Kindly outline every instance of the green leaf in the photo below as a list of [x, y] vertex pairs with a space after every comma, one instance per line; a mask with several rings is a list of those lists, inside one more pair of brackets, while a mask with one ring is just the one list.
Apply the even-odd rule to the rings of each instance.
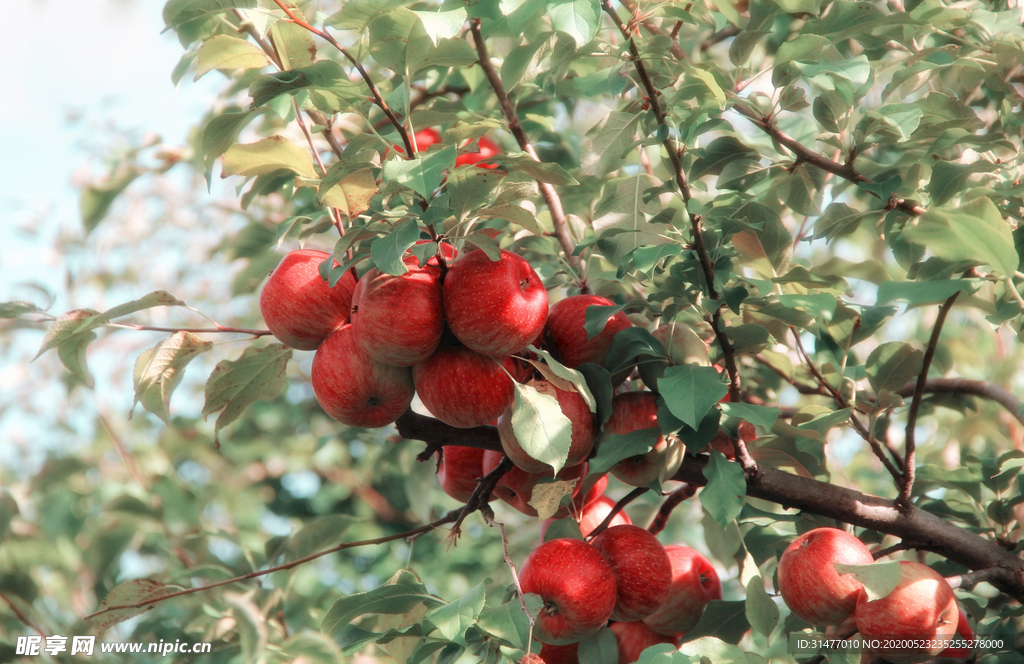
[[671, 413], [693, 429], [698, 429], [704, 417], [728, 392], [728, 388], [720, 379], [716, 369], [690, 364], [668, 367], [658, 382], [659, 391]]
[[737, 644], [743, 636], [751, 627], [746, 618], [746, 604], [745, 600], [733, 601], [712, 600], [707, 606], [699, 623], [683, 637], [686, 642], [691, 642], [706, 636], [713, 636], [728, 643]]
[[916, 223], [908, 224], [902, 235], [906, 241], [924, 246], [935, 255], [950, 262], [970, 261], [990, 265], [1003, 276], [1012, 276], [1016, 271], [1019, 261], [1014, 244], [1011, 230], [994, 204], [987, 197], [979, 197], [956, 209], [931, 209], [916, 219]]
[[602, 11], [598, 0], [547, 0], [547, 6], [548, 14], [553, 28], [566, 33], [570, 35], [579, 47], [591, 41], [596, 35], [602, 19]]
[[651, 451], [661, 433], [657, 427], [643, 429], [620, 435], [614, 434], [606, 434], [601, 437], [596, 455], [590, 459], [589, 474], [602, 474], [608, 472], [617, 462], [630, 457], [645, 454]]
[[[158, 598], [182, 589], [178, 586], [167, 585], [148, 579], [135, 579], [117, 585], [105, 596], [99, 607], [100, 611], [110, 607], [137, 603], [148, 600]], [[154, 608], [157, 604], [151, 604], [141, 608], [120, 609], [104, 613], [93, 619], [93, 628], [97, 633], [101, 634], [112, 626], [144, 613]]]
[[723, 411], [727, 416], [740, 418], [753, 424], [769, 430], [774, 426], [780, 412], [778, 408], [772, 407], [758, 406], [742, 403], [722, 403], [721, 407]]
[[461, 29], [467, 18], [466, 10], [462, 7], [447, 11], [412, 11], [418, 17], [427, 35], [436, 47], [440, 40], [457, 37], [460, 33]]
[[312, 157], [307, 149], [301, 147], [281, 136], [272, 136], [250, 144], [236, 144], [229, 148], [222, 157], [222, 177], [233, 175], [241, 175], [247, 177], [270, 173], [280, 170], [288, 170], [301, 177], [312, 179], [317, 177]]
[[764, 581], [761, 576], [755, 574], [746, 585], [746, 616], [753, 629], [767, 638], [772, 634], [780, 619], [780, 612], [778, 607], [765, 590]]
[[213, 161], [231, 147], [235, 142], [241, 130], [258, 113], [251, 111], [226, 111], [209, 121], [203, 131], [201, 142], [202, 154], [205, 164], [207, 178], [209, 182]]
[[831, 203], [814, 223], [815, 234], [814, 239], [824, 238], [828, 241], [854, 233], [859, 227], [864, 218], [871, 216], [878, 216], [878, 212], [871, 212], [863, 213], [856, 210], [843, 203]]
[[[316, 59], [317, 48], [313, 34], [301, 26], [289, 21], [276, 21], [271, 28], [271, 35], [274, 47], [283, 63], [284, 69], [289, 70], [306, 67], [313, 65]], [[301, 17], [301, 11], [297, 14]]]
[[812, 105], [813, 115], [827, 131], [837, 133], [845, 130], [849, 121], [850, 105], [844, 96], [832, 90], [826, 90], [816, 97]]
[[738, 159], [746, 159], [757, 160], [760, 156], [756, 151], [731, 136], [715, 138], [703, 151], [703, 156], [698, 157], [691, 168], [690, 180], [696, 180], [707, 174], [718, 175], [727, 164]]
[[0, 542], [3, 542], [9, 531], [10, 524], [14, 517], [19, 514], [19, 508], [17, 503], [11, 495], [6, 491], [0, 489]]
[[542, 162], [538, 161], [526, 153], [514, 153], [512, 154], [499, 154], [488, 158], [487, 162], [496, 164], [511, 172], [523, 172], [540, 182], [561, 186], [574, 186], [580, 183], [559, 164]]
[[477, 211], [476, 215], [482, 219], [499, 218], [505, 219], [524, 228], [537, 236], [543, 236], [548, 232], [540, 223], [535, 214], [517, 205], [509, 204], [507, 205], [500, 205], [486, 208]]
[[589, 636], [580, 643], [578, 650], [578, 661], [590, 664], [618, 664], [619, 656], [617, 638], [610, 628], [603, 627], [595, 634]]
[[167, 29], [176, 29], [187, 22], [215, 14], [222, 13], [234, 8], [252, 9], [256, 7], [258, 0], [169, 0], [163, 8], [163, 19]]
[[334, 603], [321, 623], [321, 631], [326, 635], [333, 638], [337, 635], [357, 617], [369, 613], [390, 615], [406, 613], [421, 603], [432, 608], [446, 603], [441, 599], [429, 594], [411, 573], [398, 579], [396, 583], [379, 587], [371, 591], [345, 596]]
[[868, 601], [875, 601], [889, 595], [899, 583], [901, 576], [901, 566], [899, 561], [890, 561], [886, 562], [877, 562], [865, 565], [850, 565], [838, 563], [832, 563], [839, 575], [851, 574], [863, 584], [867, 593]]
[[91, 232], [107, 214], [111, 206], [116, 199], [142, 172], [133, 168], [127, 172], [102, 183], [85, 185], [82, 190], [79, 206], [80, 214], [87, 234]]
[[200, 48], [197, 54], [197, 72], [193, 80], [197, 80], [210, 71], [216, 69], [228, 70], [261, 68], [269, 64], [269, 59], [259, 47], [249, 41], [226, 35], [215, 35], [205, 42]]
[[581, 148], [581, 170], [585, 175], [598, 176], [610, 173], [623, 165], [628, 149], [633, 145], [640, 116], [639, 114], [614, 111], [606, 115], [593, 127], [584, 136]]
[[773, 283], [784, 284], [791, 283], [814, 289], [829, 289], [845, 293], [851, 291], [848, 282], [840, 276], [826, 275], [819, 274], [802, 266], [794, 266], [785, 275], [772, 279]]
[[135, 395], [132, 410], [137, 403], [142, 403], [143, 407], [169, 425], [169, 402], [171, 395], [183, 378], [185, 367], [196, 357], [212, 348], [214, 344], [188, 332], [177, 332], [141, 354], [136, 361], [133, 374], [133, 380]]
[[260, 76], [254, 79], [249, 88], [253, 108], [261, 107], [282, 94], [294, 94], [304, 90], [309, 92], [311, 100], [322, 110], [338, 110], [358, 106], [365, 101], [366, 93], [359, 83], [351, 81], [340, 64], [332, 60], [320, 60], [309, 66]]
[[219, 437], [219, 431], [236, 419], [246, 407], [257, 400], [273, 398], [283, 390], [287, 383], [286, 372], [287, 364], [292, 355], [292, 350], [279, 343], [274, 343], [263, 348], [247, 347], [238, 360], [224, 360], [217, 364], [206, 384], [205, 391], [205, 402], [201, 413], [204, 418], [213, 413], [220, 411], [215, 427], [215, 442]]
[[351, 517], [341, 514], [331, 514], [316, 519], [302, 527], [290, 540], [286, 552], [286, 561], [292, 561], [339, 544], [344, 531], [354, 522]]
[[12, 301], [10, 302], [0, 303], [0, 319], [7, 318], [17, 318], [25, 314], [32, 313], [39, 313], [44, 311], [31, 302], [21, 301]]
[[[497, 607], [486, 607], [480, 612], [478, 626], [485, 631], [503, 641], [512, 647], [521, 650], [525, 650], [527, 643], [529, 631], [529, 621], [519, 601], [515, 599]], [[543, 607], [543, 601], [537, 594], [526, 594], [527, 606], [534, 612], [539, 612]]]
[[881, 344], [873, 350], [866, 361], [865, 370], [872, 388], [877, 392], [884, 389], [895, 392], [909, 380], [917, 376], [923, 368], [923, 352], [914, 348], [907, 342], [892, 341]]
[[556, 520], [551, 523], [544, 532], [543, 538], [545, 542], [555, 539], [567, 538], [583, 540], [583, 536], [580, 527], [580, 523], [570, 517]]
[[580, 370], [566, 367], [552, 357], [550, 353], [531, 345], [527, 348], [537, 354], [544, 360], [543, 364], [534, 361], [530, 363], [544, 375], [545, 379], [564, 390], [576, 390], [587, 404], [592, 413], [597, 413], [597, 400], [590, 389], [585, 376]]
[[409, 188], [429, 200], [448, 172], [454, 167], [456, 155], [456, 148], [450, 145], [442, 149], [420, 154], [419, 158], [407, 160], [403, 159], [390, 159], [384, 163], [383, 176], [385, 181], [392, 180]]
[[607, 235], [598, 241], [602, 251], [616, 265], [637, 248], [670, 242], [660, 235], [662, 228], [649, 222], [649, 218], [661, 211], [657, 199], [644, 203], [644, 194], [647, 190], [662, 184], [645, 173], [639, 173], [635, 176], [611, 180], [605, 183], [601, 199], [597, 204], [593, 219], [593, 228], [598, 235]]
[[623, 310], [625, 305], [591, 305], [586, 308], [584, 329], [586, 330], [588, 340], [592, 339], [601, 333], [604, 329], [609, 319]]
[[958, 194], [962, 193], [971, 175], [978, 173], [990, 172], [996, 168], [995, 164], [980, 158], [979, 160], [969, 164], [961, 164], [945, 161], [940, 161], [933, 166], [931, 179], [926, 189], [932, 198], [934, 205], [942, 205]]
[[556, 475], [564, 466], [571, 443], [571, 422], [562, 411], [554, 395], [543, 394], [530, 385], [515, 383], [515, 399], [512, 408], [511, 423], [517, 441], [529, 456], [551, 466]]
[[939, 304], [945, 301], [955, 293], [962, 292], [973, 294], [981, 288], [983, 281], [979, 279], [957, 279], [949, 280], [914, 282], [883, 281], [878, 288], [876, 306], [896, 301], [904, 301], [912, 305]]
[[465, 634], [467, 629], [475, 623], [484, 606], [485, 600], [484, 580], [458, 600], [431, 611], [426, 617], [438, 630], [444, 638], [462, 645], [466, 645]]
[[377, 268], [386, 274], [399, 275], [406, 273], [408, 268], [402, 259], [405, 253], [420, 237], [420, 231], [416, 220], [408, 220], [403, 222], [391, 232], [374, 240], [370, 246], [371, 255]]
[[743, 475], [743, 468], [737, 463], [727, 460], [723, 454], [717, 450], [711, 450], [711, 459], [704, 468], [704, 476], [709, 482], [700, 492], [700, 503], [717, 523], [724, 528], [740, 514], [747, 491], [747, 482]]
[[449, 194], [450, 206], [455, 212], [457, 221], [461, 223], [467, 219], [474, 211], [487, 206], [493, 202], [497, 193], [496, 189], [503, 181], [505, 174], [498, 169], [474, 168], [457, 168], [447, 180], [447, 189]]

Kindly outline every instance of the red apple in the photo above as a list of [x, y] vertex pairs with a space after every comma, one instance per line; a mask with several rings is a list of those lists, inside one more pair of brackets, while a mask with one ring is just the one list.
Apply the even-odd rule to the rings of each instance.
[[326, 337], [349, 320], [349, 310], [356, 282], [350, 271], [346, 271], [332, 289], [319, 275], [319, 265], [331, 255], [325, 252], [312, 250], [296, 250], [286, 255], [272, 273], [260, 293], [259, 307], [266, 325], [278, 340], [289, 347], [300, 350], [315, 350]]
[[672, 567], [672, 579], [668, 599], [652, 614], [643, 620], [655, 633], [670, 636], [682, 636], [698, 624], [708, 603], [722, 598], [722, 585], [716, 572], [708, 559], [695, 550], [682, 545], [665, 546]]
[[456, 160], [455, 165], [456, 167], [464, 165], [475, 165], [480, 168], [492, 169], [497, 167], [497, 164], [481, 163], [485, 159], [502, 152], [499, 146], [493, 141], [486, 137], [481, 137], [478, 141], [478, 152], [470, 152], [459, 155]]
[[495, 358], [482, 355], [462, 346], [441, 345], [429, 358], [413, 366], [413, 377], [417, 393], [427, 410], [438, 419], [452, 426], [463, 428], [480, 426], [495, 420], [514, 400], [514, 383], [506, 371], [514, 375], [515, 367], [510, 358]]
[[656, 537], [643, 528], [632, 525], [620, 525], [604, 530], [590, 543], [607, 558], [615, 574], [617, 589], [617, 600], [611, 619], [628, 622], [640, 620], [652, 614], [664, 603], [668, 596], [672, 577], [671, 564], [663, 546]]
[[608, 319], [603, 330], [592, 339], [588, 339], [585, 327], [586, 311], [589, 306], [614, 306], [614, 302], [602, 297], [591, 295], [577, 295], [568, 297], [552, 305], [548, 314], [548, 321], [545, 327], [545, 343], [556, 359], [567, 367], [576, 367], [584, 363], [591, 362], [603, 365], [615, 335], [620, 331], [632, 326], [628, 316], [621, 311]]
[[546, 664], [544, 659], [539, 655], [534, 653], [530, 653], [525, 656], [521, 659], [519, 664]]
[[441, 461], [437, 468], [437, 476], [443, 490], [451, 497], [460, 502], [464, 503], [469, 500], [477, 486], [479, 478], [483, 477], [482, 464], [485, 450], [462, 446], [448, 445], [443, 448]]
[[583, 507], [601, 498], [608, 485], [608, 479], [607, 474], [600, 476], [593, 484], [586, 494], [582, 502]]
[[800, 618], [814, 625], [835, 625], [852, 616], [863, 586], [853, 575], [841, 575], [834, 569], [834, 563], [864, 565], [873, 563], [873, 555], [862, 542], [847, 532], [834, 528], [817, 528], [801, 535], [789, 545], [779, 560], [778, 571], [779, 590], [790, 609]]
[[411, 256], [405, 259], [410, 271], [400, 275], [391, 275], [371, 269], [361, 278], [352, 300], [352, 323], [357, 344], [369, 355], [379, 362], [393, 366], [411, 366], [428, 358], [438, 347], [444, 327], [444, 319], [441, 295], [440, 269], [432, 267], [417, 268], [416, 259]]
[[[528, 473], [514, 466], [503, 475], [493, 491], [493, 495], [528, 516], [538, 516], [537, 510], [529, 504], [536, 484], [542, 480], [552, 478], [551, 469], [546, 472]], [[575, 466], [563, 468], [554, 479], [561, 481], [578, 480], [572, 495], [576, 496], [587, 473], [588, 463], [583, 463]], [[483, 474], [488, 474], [499, 464], [504, 456], [502, 452], [487, 450], [483, 458]], [[562, 506], [555, 514], [553, 518], [563, 518], [568, 515], [568, 510]]]
[[[727, 403], [731, 402], [731, 394], [728, 393], [720, 399], [718, 403]], [[713, 366], [720, 375], [726, 372], [725, 368], [718, 365]]]
[[[959, 612], [959, 616], [956, 630], [956, 634], [968, 642], [974, 641], [976, 637], [965, 612], [961, 609]], [[965, 659], [970, 657], [973, 651], [970, 647], [959, 648], [949, 647], [938, 654], [938, 658]]]
[[559, 646], [550, 644], [543, 643], [539, 655], [543, 664], [579, 664], [578, 655], [578, 643]]
[[565, 538], [549, 541], [539, 546], [524, 561], [519, 571], [519, 579], [523, 593], [536, 593], [544, 600], [544, 607], [536, 616], [534, 635], [544, 644], [565, 645], [578, 642], [604, 627], [616, 603], [616, 579], [609, 562], [592, 546], [580, 540]]
[[374, 428], [392, 423], [408, 409], [414, 395], [412, 375], [409, 369], [384, 365], [370, 358], [355, 342], [351, 324], [345, 325], [325, 339], [314, 355], [311, 371], [311, 381], [315, 396], [329, 416], [348, 426]]
[[905, 648], [871, 648], [875, 655], [894, 664], [915, 664], [931, 658], [946, 648], [957, 631], [959, 610], [953, 590], [941, 575], [925, 565], [916, 562], [900, 561], [901, 577], [895, 589], [888, 596], [870, 602], [865, 591], [858, 596], [854, 617], [860, 634], [867, 639], [920, 641], [919, 647]]
[[482, 354], [497, 357], [504, 357], [520, 351], [532, 342], [543, 329], [546, 321], [548, 300], [546, 291], [540, 278], [524, 258], [502, 249], [499, 261], [493, 261], [481, 250], [477, 249], [464, 254], [451, 264], [444, 281], [443, 292], [444, 312], [451, 330], [464, 345]]
[[[674, 473], [681, 463], [684, 451], [682, 443], [675, 439], [668, 441], [659, 431], [653, 448], [650, 452], [624, 459], [611, 468], [611, 474], [625, 483], [639, 487], [647, 486], [663, 475], [667, 477]], [[607, 440], [607, 435], [625, 435], [635, 431], [657, 427], [657, 396], [651, 392], [638, 391], [618, 394], [613, 398], [611, 415], [603, 429], [603, 440]]]
[[678, 648], [681, 640], [677, 637], [664, 636], [653, 631], [642, 621], [635, 621], [631, 622], [614, 622], [609, 627], [615, 635], [618, 647], [618, 664], [632, 664], [638, 661], [642, 652], [652, 646], [665, 643], [669, 643]]
[[[442, 143], [442, 138], [439, 132], [432, 128], [426, 128], [415, 133], [414, 138], [414, 144], [417, 151], [421, 153], [426, 151], [432, 145]], [[404, 147], [395, 144], [394, 149], [400, 153], [404, 153]]]
[[[546, 380], [532, 380], [527, 383], [543, 394], [555, 397], [563, 414], [569, 419], [571, 427], [571, 443], [564, 466], [574, 466], [588, 458], [593, 448], [595, 440], [595, 428], [594, 415], [583, 398], [578, 392], [561, 390]], [[531, 457], [522, 447], [515, 435], [512, 424], [512, 407], [510, 406], [498, 419], [498, 433], [504, 451], [520, 469], [529, 472], [542, 472], [550, 466]]]

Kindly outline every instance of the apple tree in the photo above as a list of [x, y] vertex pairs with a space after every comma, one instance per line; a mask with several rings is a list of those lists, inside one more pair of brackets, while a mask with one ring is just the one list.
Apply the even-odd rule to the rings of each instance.
[[[168, 0], [162, 16], [184, 51], [170, 78], [187, 96], [192, 78], [217, 78], [221, 92], [184, 146], [139, 139], [105, 155], [107, 171], [82, 187], [82, 228], [62, 312], [28, 298], [1, 305], [6, 355], [39, 360], [23, 369], [76, 413], [56, 418], [65, 441], [26, 473], [0, 468], [0, 661], [22, 656], [25, 637], [94, 633], [103, 641], [212, 643], [211, 654], [174, 654], [184, 661], [605, 663], [941, 661], [1023, 662], [1024, 405], [1018, 400], [1021, 326], [1024, 87], [1024, 8], [1018, 0], [708, 0], [704, 2], [600, 0]], [[896, 645], [797, 646], [826, 633], [903, 640]]]

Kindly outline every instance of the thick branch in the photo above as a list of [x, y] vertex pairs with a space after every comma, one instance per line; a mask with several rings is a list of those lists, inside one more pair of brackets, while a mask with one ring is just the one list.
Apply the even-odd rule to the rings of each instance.
[[[966, 394], [977, 396], [994, 401], [1002, 406], [1021, 423], [1024, 424], [1024, 404], [1009, 391], [991, 382], [972, 380], [960, 378], [931, 378], [925, 382], [924, 392], [931, 393]], [[908, 382], [896, 392], [901, 396], [906, 397], [911, 396], [916, 388], [916, 382]]]
[[926, 387], [928, 371], [936, 350], [943, 325], [948, 314], [959, 294], [958, 291], [948, 298], [940, 307], [924, 356], [921, 369], [917, 379], [907, 420], [905, 438], [905, 451], [903, 477], [898, 504], [905, 509], [911, 504], [911, 495], [915, 477], [916, 431], [916, 425], [922, 397]]
[[697, 487], [685, 483], [682, 487], [669, 494], [662, 503], [659, 509], [648, 528], [648, 531], [655, 535], [659, 534], [666, 526], [669, 518], [673, 510], [681, 503], [695, 495]]
[[[514, 105], [508, 95], [498, 74], [491, 63], [486, 44], [481, 33], [479, 19], [470, 19], [470, 26], [475, 46], [479, 56], [479, 63], [498, 100], [500, 107], [512, 133], [521, 149], [535, 160], [540, 161], [522, 126]], [[550, 212], [556, 237], [566, 257], [567, 261], [576, 272], [583, 293], [589, 292], [581, 259], [574, 254], [575, 245], [569, 232], [566, 216], [559, 196], [551, 184], [538, 181], [538, 188]]]
[[[790, 509], [798, 509], [898, 537], [915, 544], [913, 548], [935, 552], [972, 570], [994, 568], [992, 584], [1018, 601], [1024, 602], [1024, 561], [995, 542], [983, 538], [923, 510], [912, 506], [906, 514], [900, 512], [893, 501], [761, 465], [757, 477], [747, 477], [747, 495], [779, 504]], [[415, 429], [415, 434], [408, 437], [439, 445], [464, 444], [459, 432], [474, 431], [476, 448], [501, 450], [500, 442], [495, 427], [481, 427], [471, 430], [456, 429], [431, 418], [417, 416], [406, 419], [416, 423], [415, 427], [404, 426], [405, 431]], [[696, 486], [706, 486], [707, 480], [703, 473], [708, 457], [694, 457], [687, 455], [680, 469], [672, 479]]]

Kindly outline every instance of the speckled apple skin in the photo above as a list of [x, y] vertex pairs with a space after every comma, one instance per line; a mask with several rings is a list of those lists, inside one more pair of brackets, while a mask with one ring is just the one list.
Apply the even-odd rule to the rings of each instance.
[[444, 279], [443, 296], [444, 312], [450, 329], [465, 346], [479, 353], [494, 357], [504, 357], [522, 350], [534, 340], [544, 329], [548, 308], [548, 297], [542, 281], [526, 260], [511, 252], [502, 249], [499, 261], [492, 261], [482, 250], [474, 250], [464, 254], [452, 263]]
[[411, 366], [428, 358], [438, 348], [444, 327], [444, 319], [441, 295], [440, 269], [432, 267], [417, 268], [416, 258], [411, 256], [406, 261], [409, 271], [401, 275], [390, 275], [371, 269], [361, 278], [352, 300], [352, 323], [357, 344], [371, 357], [379, 362], [393, 366]]
[[549, 541], [536, 548], [524, 561], [518, 574], [523, 593], [536, 593], [544, 599], [546, 605], [536, 616], [534, 636], [544, 644], [565, 645], [578, 642], [604, 627], [612, 612], [616, 599], [616, 580], [609, 563], [596, 549], [581, 540], [563, 538]]
[[572, 368], [588, 362], [592, 362], [603, 365], [616, 333], [633, 326], [625, 312], [620, 312], [609, 318], [603, 330], [592, 339], [588, 339], [585, 327], [586, 311], [589, 306], [614, 306], [614, 302], [603, 297], [592, 295], [578, 295], [568, 297], [552, 305], [548, 313], [548, 321], [545, 327], [545, 344], [562, 364]]
[[[594, 445], [596, 434], [594, 415], [579, 392], [562, 390], [545, 380], [532, 380], [526, 383], [544, 394], [555, 397], [563, 414], [570, 420], [572, 429], [570, 447], [565, 465], [572, 466], [580, 463], [589, 457]], [[516, 438], [512, 425], [512, 411], [511, 407], [504, 411], [497, 421], [498, 432], [503, 449], [517, 467], [528, 472], [541, 472], [551, 467], [529, 456]]]
[[319, 265], [330, 257], [329, 253], [313, 250], [296, 250], [286, 255], [271, 274], [260, 293], [259, 306], [264, 322], [277, 339], [287, 346], [299, 350], [314, 350], [335, 330], [349, 321], [349, 312], [356, 280], [348, 270], [331, 289], [319, 275]]
[[854, 616], [858, 630], [865, 639], [923, 640], [922, 647], [907, 649], [879, 648], [872, 649], [875, 655], [894, 664], [916, 664], [930, 659], [946, 648], [956, 632], [959, 618], [959, 608], [953, 590], [941, 575], [927, 566], [917, 562], [900, 561], [901, 578], [895, 589], [887, 596], [870, 602], [866, 592], [859, 595]]
[[853, 575], [839, 575], [834, 568], [833, 563], [856, 565], [870, 564], [875, 560], [867, 547], [851, 534], [835, 528], [817, 528], [801, 535], [789, 545], [779, 560], [778, 573], [779, 590], [788, 607], [800, 618], [814, 625], [832, 625], [841, 623], [852, 615], [863, 586]]
[[408, 409], [414, 395], [411, 369], [384, 365], [372, 359], [356, 345], [351, 325], [347, 324], [331, 334], [320, 346], [314, 356], [311, 371], [311, 381], [315, 396], [329, 416], [348, 426], [374, 428], [392, 423]]
[[654, 613], [643, 620], [656, 633], [667, 636], [681, 636], [695, 627], [699, 622], [708, 603], [722, 598], [722, 586], [717, 573], [708, 559], [698, 552], [684, 545], [671, 545], [664, 547], [671, 563], [672, 577], [668, 598]]
[[662, 544], [645, 529], [632, 525], [620, 525], [604, 530], [590, 543], [607, 558], [616, 576], [618, 599], [612, 615], [613, 620], [628, 622], [641, 620], [655, 612], [668, 597], [671, 581], [671, 564]]
[[514, 375], [516, 370], [510, 358], [494, 358], [477, 353], [464, 346], [440, 346], [429, 358], [413, 366], [413, 376], [417, 392], [424, 405], [433, 416], [451, 426], [462, 428], [481, 426], [497, 419], [514, 401], [514, 383], [506, 371]]

